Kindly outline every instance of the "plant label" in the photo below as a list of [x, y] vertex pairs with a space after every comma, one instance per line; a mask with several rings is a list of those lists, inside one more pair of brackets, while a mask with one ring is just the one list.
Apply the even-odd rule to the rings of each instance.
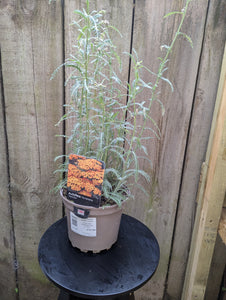
[[67, 198], [74, 201], [77, 204], [89, 206], [99, 207], [100, 206], [102, 187], [104, 175], [104, 162], [94, 159], [78, 155], [72, 154], [69, 157], [68, 175], [67, 184]]
[[85, 219], [83, 219], [77, 216], [72, 212], [70, 212], [71, 228], [72, 231], [80, 235], [90, 237], [96, 237], [96, 218], [92, 217]]

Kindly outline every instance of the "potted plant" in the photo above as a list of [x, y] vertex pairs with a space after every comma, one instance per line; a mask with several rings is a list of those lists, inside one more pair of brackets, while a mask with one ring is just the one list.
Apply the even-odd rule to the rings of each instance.
[[[185, 34], [180, 32], [190, 0], [187, 0], [184, 9], [179, 12], [173, 12], [166, 15], [181, 14], [181, 21], [170, 45], [163, 45], [164, 55], [160, 60], [158, 72], [155, 74], [140, 61], [135, 50], [131, 53], [126, 53], [131, 61], [132, 78], [131, 82], [124, 82], [120, 79], [121, 57], [111, 39], [111, 33], [120, 35], [119, 31], [104, 18], [104, 11], [94, 11], [90, 12], [88, 0], [86, 10], [76, 10], [75, 14], [80, 18], [72, 23], [77, 29], [78, 34], [77, 41], [73, 48], [74, 53], [53, 73], [52, 79], [61, 66], [70, 69], [70, 74], [65, 84], [70, 83], [71, 91], [71, 98], [69, 103], [65, 104], [65, 113], [57, 124], [67, 121], [70, 125], [71, 133], [63, 136], [67, 141], [69, 155], [60, 155], [55, 160], [64, 158], [63, 164], [56, 170], [63, 175], [56, 189], [61, 191], [66, 210], [68, 221], [69, 238], [73, 245], [84, 251], [92, 250], [96, 252], [109, 248], [116, 241], [122, 210], [123, 203], [129, 198], [134, 196], [130, 193], [130, 187], [135, 184], [144, 192], [143, 187], [137, 183], [140, 177], [150, 180], [149, 174], [140, 168], [139, 161], [140, 157], [150, 163], [145, 145], [147, 139], [160, 136], [157, 124], [150, 114], [153, 104], [159, 104], [163, 110], [163, 105], [159, 97], [159, 81], [167, 82], [172, 89], [172, 84], [164, 75], [169, 56], [178, 37], [182, 34], [191, 44], [191, 39]], [[70, 153], [82, 158], [94, 159], [105, 164], [105, 169], [102, 189], [101, 208], [80, 206], [69, 200], [63, 192], [67, 185], [67, 177]], [[143, 70], [154, 78], [154, 82], [147, 82], [141, 76]], [[140, 100], [140, 95], [146, 88], [150, 93], [150, 98]], [[75, 217], [79, 209], [83, 215], [89, 214], [88, 219]], [[83, 226], [88, 227], [85, 233], [77, 232], [79, 226]], [[108, 241], [103, 243], [103, 236], [99, 237], [100, 232], [108, 237]], [[105, 223], [112, 218], [113, 224], [109, 227]], [[98, 220], [103, 212], [103, 221]], [[117, 232], [112, 232], [114, 226]], [[114, 214], [118, 223], [113, 218]], [[87, 244], [87, 238], [91, 245]]]

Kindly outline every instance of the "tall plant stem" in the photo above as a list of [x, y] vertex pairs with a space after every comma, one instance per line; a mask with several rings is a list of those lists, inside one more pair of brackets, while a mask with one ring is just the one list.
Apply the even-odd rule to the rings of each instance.
[[[88, 22], [87, 20], [86, 38], [86, 43], [85, 48], [86, 46], [85, 57], [85, 94], [85, 100], [86, 118], [86, 124], [87, 126], [86, 131], [87, 129], [86, 138], [86, 147], [85, 145], [86, 152], [88, 151], [90, 134], [89, 121], [89, 104], [87, 86], [88, 88], [88, 65], [89, 61], [88, 50], [89, 36], [89, 32], [88, 28], [90, 28], [90, 22], [89, 18], [87, 18]], [[89, 6], [88, 7], [88, 2], [87, 5], [87, 10]]]
[[[173, 39], [170, 46], [167, 49], [166, 55], [165, 56], [162, 60], [159, 66], [157, 77], [152, 89], [152, 97], [151, 97], [149, 106], [147, 111], [150, 112], [152, 103], [155, 99], [156, 95], [156, 90], [158, 86], [160, 79], [161, 79], [163, 70], [168, 60], [168, 58], [172, 50], [179, 35], [181, 35], [181, 30], [187, 11], [189, 3], [190, 2], [193, 0], [187, 0], [186, 3], [185, 8], [184, 6], [182, 13], [181, 11], [182, 17], [180, 23]], [[139, 138], [142, 137], [146, 124], [147, 120], [147, 118], [145, 118], [140, 132]]]

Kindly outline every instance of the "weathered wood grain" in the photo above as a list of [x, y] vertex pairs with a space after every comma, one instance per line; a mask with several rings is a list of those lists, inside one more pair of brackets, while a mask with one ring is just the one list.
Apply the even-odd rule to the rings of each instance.
[[204, 299], [207, 281], [218, 229], [218, 226], [225, 197], [226, 183], [226, 161], [225, 157], [226, 141], [226, 53], [225, 51], [222, 67], [216, 103], [214, 113], [210, 136], [205, 162], [208, 167], [205, 178], [202, 183], [203, 188], [198, 195], [198, 205], [194, 228], [191, 247], [183, 292], [182, 299]]
[[[170, 256], [171, 244], [173, 236], [175, 219], [180, 186], [180, 182], [183, 170], [184, 155], [187, 141], [187, 137], [193, 101], [193, 95], [195, 87], [201, 49], [201, 42], [203, 34], [203, 29], [205, 21], [205, 12], [200, 18], [200, 11], [206, 11], [207, 4], [206, 1], [191, 2], [187, 17], [182, 30], [193, 38], [199, 40], [194, 45], [192, 50], [186, 40], [180, 39], [175, 46], [175, 52], [170, 58], [166, 75], [171, 80], [174, 86], [174, 91], [172, 94], [170, 88], [167, 84], [161, 84], [161, 93], [160, 98], [163, 102], [165, 106], [165, 114], [162, 119], [160, 107], [155, 106], [153, 112], [153, 117], [157, 122], [161, 130], [162, 135], [160, 141], [155, 139], [147, 145], [153, 164], [153, 170], [147, 170], [144, 162], [143, 164], [145, 169], [153, 175], [153, 181], [151, 186], [147, 184], [147, 188], [150, 194], [149, 198], [142, 196], [137, 193], [137, 201], [132, 204], [131, 212], [137, 217], [146, 223], [156, 235], [160, 245], [161, 255], [159, 268], [150, 283], [146, 285], [144, 289], [138, 292], [140, 299], [162, 299], [165, 291], [165, 284]], [[159, 63], [157, 57], [164, 55], [161, 51], [160, 46], [164, 44], [168, 44], [172, 38], [179, 23], [179, 17], [171, 16], [163, 22], [163, 16], [170, 11], [182, 10], [184, 3], [173, 2], [166, 2], [160, 6], [158, 1], [136, 1], [134, 36], [134, 46], [137, 50], [140, 58], [147, 65], [155, 72], [157, 72]], [[146, 80], [149, 81], [147, 74], [144, 74]]]
[[222, 280], [225, 268], [226, 262], [226, 246], [223, 242], [219, 234], [217, 236], [213, 257], [211, 264], [210, 270], [207, 283], [205, 295], [204, 299], [207, 300], [218, 300], [218, 296], [221, 288]]
[[[170, 264], [167, 292], [171, 299], [179, 299], [181, 294], [182, 290], [190, 245], [191, 236], [194, 222], [196, 202], [196, 197], [199, 181], [199, 175], [201, 171], [201, 165], [204, 160], [208, 142], [209, 134], [219, 80], [221, 66], [221, 62], [224, 50], [224, 44], [226, 37], [225, 22], [226, 6], [224, 2], [218, 1], [212, 1], [208, 9], [205, 13], [205, 7], [204, 3], [198, 8], [203, 14], [203, 20], [206, 14], [206, 23], [205, 28], [200, 28], [205, 24], [199, 24], [197, 15], [196, 30], [192, 34], [195, 47], [199, 44], [202, 42], [201, 32], [203, 31], [203, 42], [202, 51], [200, 59], [200, 66], [198, 72], [196, 87], [194, 91], [194, 102], [190, 125], [190, 129], [186, 154], [184, 160], [184, 168], [182, 176], [182, 180], [180, 194], [178, 201], [178, 209], [173, 246]], [[194, 47], [193, 51], [197, 51]]]
[[49, 225], [61, 216], [61, 201], [56, 196], [49, 193], [56, 181], [53, 174], [53, 159], [61, 150], [62, 144], [54, 138], [57, 131], [54, 126], [61, 114], [62, 94], [62, 85], [56, 82], [50, 82], [50, 76], [54, 69], [62, 60], [62, 28], [61, 7], [60, 3], [49, 6], [48, 1], [19, 1], [1, 2], [1, 27], [2, 67], [4, 82], [7, 130], [9, 150], [9, 159], [11, 190], [13, 208], [18, 266], [18, 274], [20, 299], [30, 299], [31, 295], [33, 299], [53, 299], [56, 295], [57, 289], [53, 288], [40, 270], [37, 258], [37, 249], [40, 238]]
[[9, 187], [8, 168], [7, 145], [7, 139], [5, 129], [6, 124], [4, 124], [4, 115], [5, 111], [4, 94], [1, 67], [1, 55], [0, 58], [0, 83], [1, 81], [0, 90], [0, 155], [0, 170], [1, 174], [0, 179], [0, 201], [1, 205], [0, 214], [0, 246], [0, 272], [1, 276], [0, 289], [0, 298], [3, 300], [16, 299], [16, 294], [15, 290], [16, 286], [14, 264], [14, 253], [13, 232], [11, 214], [11, 206], [9, 194]]

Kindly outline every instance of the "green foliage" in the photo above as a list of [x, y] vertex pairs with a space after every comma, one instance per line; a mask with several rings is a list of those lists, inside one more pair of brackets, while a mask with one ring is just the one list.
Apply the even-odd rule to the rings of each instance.
[[[74, 52], [53, 74], [52, 79], [58, 70], [63, 66], [70, 69], [70, 74], [65, 83], [66, 86], [70, 81], [71, 91], [71, 101], [65, 105], [65, 115], [59, 120], [58, 124], [69, 120], [73, 127], [69, 136], [63, 136], [70, 146], [70, 152], [104, 161], [106, 166], [103, 188], [103, 196], [107, 199], [112, 200], [119, 205], [128, 197], [128, 190], [141, 176], [149, 182], [150, 176], [140, 168], [140, 157], [145, 158], [147, 163], [151, 165], [145, 144], [149, 138], [160, 138], [160, 130], [156, 122], [151, 115], [151, 109], [154, 102], [159, 104], [164, 114], [164, 107], [160, 99], [159, 81], [167, 82], [173, 91], [173, 85], [164, 75], [169, 56], [178, 37], [183, 35], [191, 44], [191, 39], [185, 34], [180, 32], [190, 0], [187, 0], [185, 8], [180, 12], [171, 12], [167, 16], [178, 13], [181, 17], [181, 21], [170, 45], [161, 46], [166, 54], [160, 59], [158, 71], [156, 74], [141, 63], [135, 50], [131, 53], [125, 53], [131, 61], [132, 69], [131, 82], [122, 82], [119, 75], [121, 67], [120, 55], [116, 52], [116, 47], [111, 40], [110, 33], [121, 35], [115, 27], [111, 26], [104, 16], [104, 11], [95, 11], [89, 12], [89, 1], [87, 1], [87, 9], [73, 12], [80, 18], [76, 21], [72, 21], [78, 32], [77, 44], [73, 45]], [[55, 172], [67, 173], [68, 156], [65, 156], [65, 161]], [[154, 78], [154, 82], [146, 82], [141, 75], [143, 71], [148, 72]], [[149, 90], [150, 97], [141, 101], [140, 97], [143, 90]], [[61, 188], [66, 184], [66, 179], [62, 179], [57, 188]], [[63, 158], [59, 155], [55, 160]], [[144, 192], [143, 187], [137, 184]]]

